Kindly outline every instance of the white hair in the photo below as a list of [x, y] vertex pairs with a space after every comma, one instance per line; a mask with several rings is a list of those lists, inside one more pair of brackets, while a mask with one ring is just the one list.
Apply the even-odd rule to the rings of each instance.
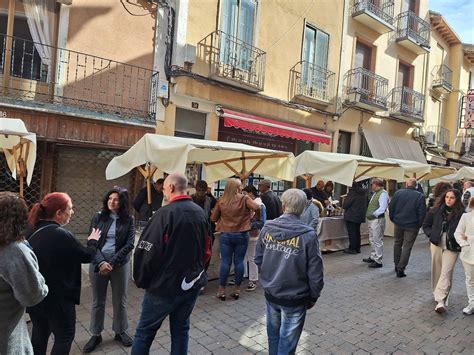
[[300, 216], [303, 212], [306, 206], [307, 198], [306, 194], [302, 190], [293, 188], [287, 190], [282, 194], [281, 199], [284, 210], [284, 213], [293, 214]]
[[166, 180], [169, 185], [173, 185], [175, 188], [176, 192], [180, 193], [184, 193], [187, 187], [188, 181], [185, 175], [181, 173], [176, 172], [169, 174]]

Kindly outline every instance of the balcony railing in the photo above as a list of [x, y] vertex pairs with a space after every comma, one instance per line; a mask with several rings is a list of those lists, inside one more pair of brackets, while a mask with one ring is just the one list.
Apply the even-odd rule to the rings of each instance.
[[50, 46], [0, 34], [0, 83], [4, 83], [5, 76], [4, 69], [8, 59], [11, 63], [9, 74], [9, 78], [5, 84], [0, 84], [0, 96], [13, 100], [29, 101], [34, 105], [35, 103], [50, 104], [54, 107], [60, 106], [62, 111], [67, 111], [86, 113], [90, 115], [100, 114], [111, 115], [115, 117], [149, 121], [155, 119], [158, 85], [158, 72], [149, 69], [75, 51]]
[[264, 86], [265, 63], [266, 53], [262, 50], [247, 43], [236, 37], [230, 35], [221, 31], [214, 31], [198, 43], [205, 49], [205, 59], [210, 65], [210, 76], [233, 85], [238, 85], [250, 90], [257, 92], [263, 90]]
[[397, 87], [391, 90], [390, 97], [391, 97], [390, 110], [391, 115], [397, 117], [411, 121], [423, 121], [424, 109], [424, 103], [425, 97], [424, 95], [409, 88], [405, 87]]
[[356, 17], [361, 14], [367, 13], [383, 21], [392, 26], [394, 21], [394, 0], [354, 0], [352, 8], [352, 16]]
[[450, 136], [450, 131], [447, 129], [439, 125], [426, 126], [425, 138], [427, 139], [427, 143], [443, 149], [445, 150], [449, 150]]
[[374, 73], [364, 68], [360, 67], [358, 68], [352, 69], [347, 72], [344, 77], [345, 87], [345, 99], [346, 103], [364, 106], [370, 106], [382, 110], [387, 110], [388, 79]]
[[412, 11], [405, 11], [407, 12], [400, 13], [397, 17], [397, 34], [396, 38], [397, 42], [406, 40], [413, 41], [416, 45], [421, 47], [426, 50], [430, 48], [429, 41], [430, 43], [430, 36], [431, 28], [430, 24], [419, 17]]
[[443, 92], [451, 92], [452, 90], [452, 70], [446, 65], [439, 65], [434, 68], [434, 77], [432, 83], [432, 88], [435, 90], [439, 90]]
[[294, 92], [292, 96], [297, 97], [308, 98], [317, 102], [325, 103], [329, 104], [333, 97], [335, 73], [306, 61], [300, 61], [291, 70], [291, 75], [292, 87], [294, 84]]

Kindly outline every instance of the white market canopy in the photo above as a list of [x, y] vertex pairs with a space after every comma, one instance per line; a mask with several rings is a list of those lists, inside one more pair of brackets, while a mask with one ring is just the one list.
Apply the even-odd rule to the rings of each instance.
[[390, 162], [362, 156], [347, 154], [313, 151], [305, 151], [296, 157], [296, 163], [295, 176], [304, 176], [307, 180], [312, 176], [325, 180], [329, 180], [349, 186], [351, 186], [354, 180], [361, 180], [366, 178], [375, 177], [400, 181], [404, 180], [404, 171], [398, 163]]
[[441, 181], [451, 182], [455, 181], [464, 180], [474, 180], [474, 167], [467, 167], [465, 166], [460, 169], [456, 172], [452, 174], [443, 176], [437, 179], [432, 180], [430, 184], [433, 185]]
[[8, 166], [12, 173], [13, 178], [20, 178], [20, 196], [23, 196], [23, 180], [26, 174], [26, 179], [28, 186], [31, 182], [36, 158], [36, 134], [28, 132], [23, 121], [19, 119], [9, 118], [0, 118], [0, 149], [5, 155]]
[[437, 178], [454, 173], [456, 170], [451, 167], [444, 167], [423, 163], [416, 161], [390, 158], [385, 159], [390, 162], [398, 163], [404, 170], [404, 177], [408, 178], [412, 177], [418, 180], [429, 180]]
[[293, 181], [295, 160], [292, 153], [266, 149], [243, 144], [169, 136], [154, 134], [145, 134], [142, 138], [123, 154], [112, 159], [106, 169], [106, 179], [111, 180], [124, 175], [133, 169], [138, 168], [144, 173], [142, 166], [158, 168], [166, 173], [177, 172], [185, 173], [186, 164], [202, 164], [205, 171], [206, 181], [210, 183], [236, 175], [243, 179], [247, 178], [251, 173], [255, 173], [281, 180]]

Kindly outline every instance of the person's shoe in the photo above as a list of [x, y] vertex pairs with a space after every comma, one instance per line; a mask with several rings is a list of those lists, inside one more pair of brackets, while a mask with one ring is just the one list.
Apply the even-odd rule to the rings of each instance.
[[124, 332], [120, 334], [115, 334], [114, 340], [119, 341], [121, 342], [124, 347], [131, 347], [133, 342], [133, 339], [125, 332]]
[[397, 269], [396, 274], [398, 278], [402, 278], [407, 276], [404, 271], [400, 270], [398, 270]]
[[256, 283], [252, 281], [249, 281], [247, 288], [245, 290], [246, 292], [250, 292], [254, 291], [257, 287]]
[[359, 254], [362, 252], [359, 250], [357, 250], [356, 253]]
[[235, 285], [235, 279], [232, 279], [228, 281], [228, 285]]
[[445, 313], [446, 311], [446, 307], [444, 303], [442, 302], [438, 302], [435, 308], [435, 311], [438, 313]]
[[83, 352], [86, 353], [90, 353], [95, 350], [96, 347], [102, 342], [102, 338], [100, 334], [98, 335], [93, 335], [90, 339], [85, 345], [83, 349]]
[[474, 306], [468, 306], [466, 307], [462, 310], [464, 315], [470, 315], [474, 314]]
[[367, 266], [370, 268], [379, 268], [383, 266], [383, 264], [382, 263], [378, 263], [374, 261], [374, 262], [371, 263]]
[[347, 254], [357, 254], [357, 251], [350, 249], [344, 249], [343, 252]]
[[371, 258], [370, 257], [362, 259], [363, 262], [370, 263], [374, 263], [375, 261]]

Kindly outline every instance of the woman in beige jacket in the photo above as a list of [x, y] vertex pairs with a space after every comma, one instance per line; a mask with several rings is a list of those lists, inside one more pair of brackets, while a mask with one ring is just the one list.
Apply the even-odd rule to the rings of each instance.
[[465, 273], [467, 293], [469, 302], [467, 306], [463, 309], [463, 313], [469, 315], [474, 313], [474, 198], [471, 198], [469, 202], [469, 207], [471, 211], [462, 215], [454, 235], [458, 243], [462, 247], [460, 256], [464, 269]]

